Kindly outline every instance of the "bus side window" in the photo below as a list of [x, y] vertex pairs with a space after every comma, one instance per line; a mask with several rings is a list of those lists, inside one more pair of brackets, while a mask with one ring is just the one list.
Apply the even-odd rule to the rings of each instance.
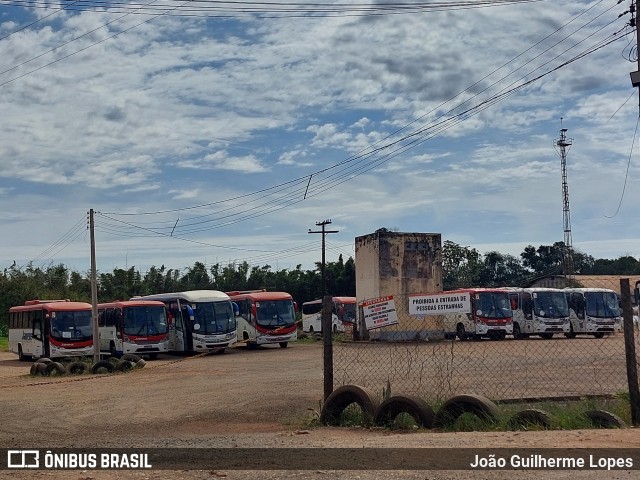
[[517, 310], [518, 308], [518, 299], [517, 295], [510, 295], [510, 299], [511, 309], [513, 310]]
[[[40, 340], [42, 340], [42, 323], [40, 319], [34, 319], [33, 324], [33, 328], [32, 332], [33, 338]], [[33, 312], [28, 312], [31, 313]]]

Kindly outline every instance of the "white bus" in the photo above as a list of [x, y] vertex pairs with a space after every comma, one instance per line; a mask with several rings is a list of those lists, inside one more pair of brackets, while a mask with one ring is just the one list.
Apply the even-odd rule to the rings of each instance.
[[264, 290], [254, 290], [250, 291], [237, 291], [227, 292], [231, 299], [238, 307], [238, 314], [236, 318], [238, 341], [244, 341], [249, 349], [260, 345], [278, 345], [282, 348], [286, 348], [290, 342], [297, 340], [296, 306], [291, 295], [285, 292], [268, 292]]
[[509, 295], [507, 291], [501, 289], [485, 288], [468, 288], [425, 295], [432, 298], [434, 302], [442, 302], [442, 299], [456, 298], [460, 305], [460, 311], [441, 314], [445, 338], [454, 340], [457, 335], [459, 340], [478, 339], [487, 337], [493, 340], [504, 340], [506, 336], [512, 334], [513, 324], [513, 313], [510, 307]]
[[588, 334], [600, 339], [606, 334], [622, 331], [622, 321], [619, 298], [616, 292], [610, 289], [592, 288], [566, 288], [565, 290], [570, 310], [570, 325], [569, 332], [565, 333], [566, 337], [573, 338], [578, 334]]
[[165, 304], [168, 314], [168, 348], [170, 352], [197, 353], [214, 352], [223, 353], [225, 348], [233, 346], [237, 339], [235, 314], [229, 296], [222, 292], [213, 290], [194, 290], [171, 293], [165, 293], [135, 297], [130, 300], [158, 300]]
[[531, 335], [537, 335], [549, 340], [557, 333], [568, 333], [570, 329], [568, 304], [564, 290], [551, 288], [535, 287], [530, 288], [508, 287], [513, 315], [513, 338], [518, 339], [527, 338]]
[[[334, 296], [332, 299], [332, 329], [333, 333], [344, 332], [355, 323], [357, 307], [356, 297], [340, 296]], [[301, 311], [302, 315], [302, 330], [306, 333], [321, 333], [322, 329], [321, 320], [323, 299], [319, 299], [303, 303]]]
[[98, 316], [100, 351], [117, 357], [127, 354], [144, 355], [155, 359], [159, 353], [166, 353], [168, 349], [168, 324], [165, 304], [159, 301], [147, 300], [133, 300], [104, 303], [98, 304]]
[[19, 360], [81, 356], [93, 355], [93, 333], [92, 310], [91, 304], [83, 302], [72, 302], [68, 300], [29, 300], [22, 306], [11, 307], [9, 313], [8, 337], [9, 349], [18, 355]]

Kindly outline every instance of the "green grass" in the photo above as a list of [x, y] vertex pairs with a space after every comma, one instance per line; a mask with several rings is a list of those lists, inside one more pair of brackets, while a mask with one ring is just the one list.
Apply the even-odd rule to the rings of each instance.
[[8, 342], [8, 337], [0, 337], [0, 351], [3, 352], [7, 352], [9, 351]]

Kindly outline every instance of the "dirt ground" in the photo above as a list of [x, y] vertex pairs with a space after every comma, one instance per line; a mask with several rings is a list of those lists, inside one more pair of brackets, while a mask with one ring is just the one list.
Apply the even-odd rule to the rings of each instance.
[[[164, 356], [131, 373], [97, 376], [89, 375], [73, 378], [33, 378], [28, 375], [30, 363], [19, 362], [13, 353], [0, 353], [0, 404], [2, 411], [0, 437], [2, 448], [171, 448], [182, 447], [205, 448], [296, 448], [305, 447], [348, 448], [399, 447], [432, 448], [527, 448], [640, 448], [640, 432], [636, 429], [481, 433], [477, 432], [444, 433], [440, 432], [396, 433], [381, 429], [309, 427], [310, 421], [319, 409], [323, 390], [322, 367], [322, 345], [318, 344], [293, 344], [287, 349], [265, 347], [250, 351], [243, 347], [229, 348], [225, 354], [193, 357]], [[0, 471], [0, 478], [34, 478], [82, 480], [121, 479], [274, 479], [278, 478], [439, 479], [491, 478], [518, 479], [625, 479], [640, 478], [640, 470], [595, 471], [410, 471], [236, 470], [217, 471], [213, 462], [211, 470], [133, 471]]]

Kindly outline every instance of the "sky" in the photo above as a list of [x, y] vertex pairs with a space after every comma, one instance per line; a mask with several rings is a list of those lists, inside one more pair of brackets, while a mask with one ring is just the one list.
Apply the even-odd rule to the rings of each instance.
[[255, 267], [314, 269], [322, 253], [318, 223], [327, 219], [326, 260], [354, 257], [354, 238], [385, 228], [400, 232], [440, 233], [443, 240], [479, 250], [519, 256], [526, 246], [551, 245], [564, 239], [561, 151], [556, 144], [563, 127], [571, 144], [565, 151], [572, 247], [595, 258], [640, 257], [640, 205], [638, 137], [639, 101], [629, 73], [638, 70], [635, 29], [630, 27], [629, 1], [499, 0], [404, 2], [408, 9], [388, 2], [334, 1], [306, 3], [188, 2], [161, 0], [138, 3], [0, 0], [0, 268], [61, 265], [83, 273], [91, 268], [89, 210], [94, 212], [96, 263], [100, 272], [133, 267], [144, 273], [152, 266], [186, 270], [198, 261], [208, 266], [246, 261]]

